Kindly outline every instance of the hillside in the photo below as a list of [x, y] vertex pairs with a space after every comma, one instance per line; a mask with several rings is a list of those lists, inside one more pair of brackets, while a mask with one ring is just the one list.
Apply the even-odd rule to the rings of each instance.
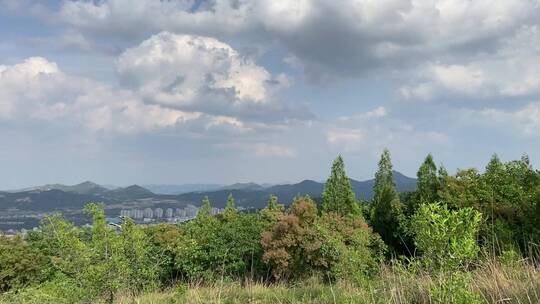
[[[266, 205], [270, 195], [276, 195], [281, 203], [288, 204], [298, 195], [308, 195], [315, 199], [320, 198], [324, 188], [324, 183], [311, 180], [305, 180], [298, 183], [268, 186], [254, 183], [238, 183], [226, 186], [220, 186], [216, 189], [201, 191], [195, 191], [179, 194], [157, 194], [142, 186], [134, 185], [122, 188], [110, 189], [89, 181], [70, 186], [59, 184], [52, 184], [30, 188], [18, 191], [0, 192], [0, 230], [34, 227], [38, 219], [49, 213], [56, 212], [62, 212], [69, 218], [79, 223], [85, 222], [85, 217], [80, 213], [87, 202], [102, 202], [105, 206], [105, 210], [108, 216], [116, 217], [121, 209], [143, 209], [148, 207], [173, 208], [184, 206], [188, 204], [198, 206], [204, 197], [208, 196], [213, 206], [220, 208], [225, 207], [228, 195], [232, 193], [238, 206], [249, 208], [262, 208]], [[356, 194], [359, 199], [368, 200], [373, 196], [373, 188], [374, 180], [358, 181], [351, 178], [351, 183]], [[415, 190], [416, 180], [408, 177], [398, 172], [394, 172], [397, 188], [399, 192]], [[169, 184], [168, 189], [180, 189]]]

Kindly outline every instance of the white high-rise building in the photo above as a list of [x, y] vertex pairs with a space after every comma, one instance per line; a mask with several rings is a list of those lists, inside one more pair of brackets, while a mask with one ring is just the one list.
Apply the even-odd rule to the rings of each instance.
[[155, 218], [162, 218], [163, 216], [163, 209], [159, 208], [157, 208], [154, 210], [154, 214]]
[[186, 216], [191, 218], [196, 216], [198, 212], [199, 208], [196, 207], [192, 205], [189, 205], [185, 207], [186, 212]]
[[185, 209], [177, 208], [175, 210], [175, 216], [178, 217], [183, 217], [187, 216], [185, 214]]
[[167, 208], [165, 212], [165, 217], [167, 218], [171, 218], [173, 217], [173, 213], [174, 213], [172, 208]]
[[145, 209], [144, 210], [144, 217], [147, 218], [151, 218], [149, 219], [153, 218], [153, 214], [154, 214], [152, 209], [151, 208], [147, 208]]

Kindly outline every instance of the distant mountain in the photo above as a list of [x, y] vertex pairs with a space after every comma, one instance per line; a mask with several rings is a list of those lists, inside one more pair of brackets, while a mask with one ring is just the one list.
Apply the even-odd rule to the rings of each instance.
[[220, 190], [250, 190], [254, 191], [261, 190], [265, 189], [265, 187], [261, 185], [254, 183], [235, 183], [235, 184], [224, 186], [219, 189]]
[[[199, 205], [204, 196], [208, 196], [213, 206], [220, 207], [224, 207], [229, 193], [233, 195], [238, 206], [261, 208], [265, 206], [270, 195], [277, 195], [280, 202], [288, 204], [298, 195], [308, 195], [314, 198], [320, 198], [324, 188], [324, 183], [311, 180], [305, 180], [295, 184], [290, 184], [276, 185], [269, 187], [264, 187], [257, 184], [250, 183], [246, 184], [238, 184], [230, 185], [231, 189], [222, 189], [213, 191], [185, 193], [173, 197], [181, 202]], [[369, 200], [373, 197], [373, 192], [374, 180], [358, 181], [351, 178], [351, 184], [358, 199]], [[394, 170], [394, 178], [396, 183], [396, 187], [399, 192], [415, 191], [416, 186], [416, 179], [408, 177]], [[232, 189], [237, 185], [241, 189]]]
[[151, 191], [156, 194], [160, 194], [173, 195], [187, 193], [191, 192], [212, 191], [220, 189], [226, 185], [219, 184], [180, 184], [176, 185], [172, 184], [150, 184], [141, 186]]
[[[93, 182], [85, 182], [71, 186], [53, 184], [27, 189], [20, 191], [0, 192], [0, 229], [21, 227], [11, 223], [18, 222], [25, 222], [26, 227], [34, 227], [37, 220], [45, 213], [62, 211], [81, 223], [81, 209], [89, 202], [101, 202], [105, 204], [105, 210], [108, 216], [117, 216], [121, 209], [141, 209], [150, 207], [171, 208], [183, 207], [188, 204], [199, 205], [204, 197], [208, 196], [213, 206], [221, 208], [225, 207], [228, 195], [232, 193], [238, 206], [246, 207], [259, 208], [265, 207], [270, 195], [276, 195], [281, 203], [288, 204], [298, 195], [307, 195], [319, 200], [324, 189], [324, 183], [311, 180], [305, 180], [298, 183], [267, 186], [251, 183], [239, 183], [226, 186], [219, 185], [217, 189], [206, 190], [177, 194], [163, 194], [155, 193], [147, 188], [136, 185], [110, 190]], [[372, 199], [374, 180], [359, 181], [351, 179], [351, 183], [358, 198], [365, 200]], [[414, 190], [416, 186], [416, 180], [398, 172], [394, 172], [397, 189], [401, 192]]]
[[[375, 181], [374, 179], [363, 181], [358, 181], [351, 178], [351, 183], [354, 190], [356, 194], [359, 199], [370, 200], [374, 194], [373, 189]], [[414, 191], [416, 188], [416, 179], [408, 177], [396, 171], [392, 171], [398, 192], [405, 192]]]
[[132, 199], [151, 198], [157, 195], [145, 188], [138, 185], [131, 185], [132, 186], [110, 190], [104, 195], [119, 199]]
[[13, 193], [29, 191], [39, 191], [60, 190], [66, 192], [82, 194], [89, 194], [100, 195], [110, 190], [98, 184], [88, 181], [86, 181], [79, 184], [74, 185], [52, 184], [48, 184], [40, 186], [32, 187], [16, 190], [6, 191]]
[[81, 209], [89, 202], [98, 202], [103, 201], [102, 197], [89, 194], [83, 194], [72, 192], [68, 192], [56, 189], [52, 189], [50, 190], [32, 190], [13, 193], [14, 192], [0, 192], [0, 211], [6, 211], [15, 214], [17, 210], [25, 211], [46, 212], [50, 212], [71, 209]]

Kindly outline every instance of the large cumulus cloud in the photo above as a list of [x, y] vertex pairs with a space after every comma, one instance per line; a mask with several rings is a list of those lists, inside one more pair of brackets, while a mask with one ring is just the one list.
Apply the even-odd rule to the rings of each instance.
[[[212, 130], [220, 132], [246, 133], [271, 129], [266, 125], [270, 123], [285, 126], [291, 119], [301, 120], [311, 115], [302, 110], [295, 111], [272, 97], [272, 91], [286, 81], [284, 76], [274, 77], [266, 70], [240, 55], [228, 45], [211, 38], [186, 35], [176, 35], [165, 32], [154, 36], [143, 42], [138, 46], [125, 51], [118, 59], [118, 71], [120, 86], [114, 86], [63, 72], [57, 64], [41, 57], [33, 57], [13, 65], [0, 65], [0, 119], [23, 123], [29, 119], [50, 124], [61, 124], [91, 132], [136, 133], [167, 129], [177, 132], [208, 133]], [[251, 111], [271, 113], [263, 119], [257, 119], [256, 115], [250, 115]], [[282, 111], [288, 115], [278, 115]]]

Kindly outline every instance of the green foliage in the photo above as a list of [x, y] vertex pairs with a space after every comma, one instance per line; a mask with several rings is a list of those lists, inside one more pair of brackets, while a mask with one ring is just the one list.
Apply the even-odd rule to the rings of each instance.
[[208, 197], [206, 196], [205, 196], [202, 201], [201, 207], [198, 212], [197, 215], [197, 221], [202, 222], [207, 221], [211, 216], [212, 209], [211, 204]]
[[269, 230], [279, 219], [282, 216], [285, 209], [284, 205], [279, 203], [276, 195], [270, 195], [268, 202], [267, 207], [260, 211], [261, 219], [261, 223], [265, 230]]
[[446, 304], [478, 304], [482, 303], [480, 295], [474, 293], [471, 289], [472, 276], [468, 273], [458, 272], [453, 272], [448, 277], [444, 277], [437, 282], [431, 289], [431, 296], [433, 303]]
[[17, 289], [36, 284], [43, 280], [42, 269], [44, 266], [45, 258], [39, 251], [32, 248], [19, 236], [13, 237], [8, 237], [0, 235], [0, 293], [8, 291], [12, 289]]
[[349, 177], [346, 175], [343, 158], [339, 155], [333, 162], [330, 176], [325, 184], [324, 192], [322, 194], [322, 212], [334, 212], [342, 215], [353, 214], [361, 214], [360, 209], [356, 200], [355, 194], [352, 188]]
[[289, 211], [268, 231], [264, 233], [262, 240], [264, 251], [263, 259], [272, 266], [274, 276], [279, 279], [295, 280], [318, 274], [327, 279], [344, 278], [358, 279], [372, 272], [376, 264], [376, 260], [370, 246], [375, 239], [371, 237], [371, 231], [361, 217], [343, 216], [337, 213], [325, 213], [319, 217], [315, 203], [309, 197], [300, 197], [295, 199]]
[[521, 160], [511, 161], [503, 164], [495, 154], [486, 167], [486, 171], [482, 174], [474, 169], [461, 170], [454, 176], [448, 177], [445, 187], [441, 192], [441, 199], [447, 203], [449, 207], [457, 209], [465, 207], [471, 207], [482, 213], [485, 219], [480, 230], [481, 242], [495, 254], [517, 246], [524, 252], [539, 239], [536, 224], [540, 218], [536, 208], [539, 201], [540, 174], [532, 169], [527, 157]]
[[[80, 228], [55, 215], [44, 218], [39, 231], [31, 231], [25, 238], [0, 236], [0, 303], [131, 303], [141, 292], [150, 293], [159, 288], [175, 290], [169, 302], [191, 302], [193, 286], [203, 288], [219, 283], [219, 291], [214, 298], [199, 297], [198, 302], [223, 302], [221, 286], [231, 283], [246, 287], [255, 282], [274, 283], [287, 298], [282, 302], [413, 303], [479, 303], [478, 293], [488, 302], [506, 301], [509, 297], [518, 302], [538, 302], [539, 272], [534, 263], [539, 254], [540, 228], [540, 172], [534, 170], [526, 156], [520, 160], [503, 162], [494, 154], [483, 173], [475, 169], [460, 170], [451, 176], [442, 166], [438, 168], [429, 154], [418, 171], [418, 186], [415, 192], [397, 194], [393, 178], [390, 154], [386, 149], [382, 154], [375, 180], [373, 201], [358, 205], [341, 157], [335, 160], [323, 194], [321, 212], [309, 197], [297, 197], [286, 211], [276, 196], [270, 196], [267, 207], [254, 213], [238, 212], [233, 196], [229, 195], [224, 213], [213, 216], [210, 202], [206, 196], [195, 220], [180, 224], [137, 225], [126, 217], [119, 226], [108, 226], [103, 208], [100, 204], [88, 204], [84, 211], [92, 217], [92, 226]], [[240, 303], [258, 300], [249, 292], [236, 292], [234, 299]], [[263, 295], [266, 303], [281, 301], [275, 296]], [[480, 249], [487, 253], [488, 259], [478, 259]], [[385, 260], [388, 251], [400, 259]], [[373, 229], [367, 225], [362, 215], [369, 219]], [[306, 285], [295, 291], [292, 286]], [[343, 290], [333, 290], [339, 284]]]
[[180, 226], [160, 225], [149, 229], [156, 246], [164, 249], [164, 254], [166, 261], [166, 279], [172, 281], [180, 279], [208, 282], [222, 278], [241, 279], [245, 277], [259, 276], [267, 272], [267, 267], [262, 261], [262, 249], [260, 243], [261, 234], [266, 225], [259, 213], [251, 214], [238, 213], [237, 211], [230, 210], [222, 215], [214, 217], [207, 214], [202, 217], [200, 212], [196, 219]]
[[476, 240], [481, 219], [481, 214], [471, 208], [464, 208], [456, 211], [452, 211], [442, 204], [435, 203], [431, 204], [424, 204], [412, 218], [409, 232], [413, 235], [415, 244], [422, 253], [425, 262], [429, 265], [438, 268], [454, 268], [467, 263], [476, 258], [479, 250]]
[[35, 294], [55, 299], [59, 298], [59, 302], [81, 302], [97, 298], [112, 302], [119, 291], [135, 293], [151, 289], [156, 281], [160, 267], [160, 257], [152, 255], [150, 243], [145, 233], [129, 219], [124, 219], [120, 231], [108, 227], [102, 205], [92, 203], [85, 206], [85, 212], [92, 216], [92, 227], [84, 231], [75, 227], [58, 216], [49, 217], [43, 221], [40, 232], [34, 232], [29, 236], [28, 241], [31, 247], [43, 253], [48, 260], [43, 270], [50, 280], [36, 287]]
[[223, 216], [225, 219], [230, 221], [234, 219], [238, 213], [235, 206], [235, 201], [233, 196], [231, 195], [233, 194], [229, 194], [225, 210], [223, 214]]
[[400, 228], [400, 220], [403, 210], [395, 185], [393, 177], [392, 165], [389, 152], [386, 148], [382, 154], [379, 163], [379, 168], [375, 175], [374, 196], [372, 203], [370, 220], [373, 230], [379, 234], [386, 244], [390, 246], [391, 248], [400, 252], [404, 251]]
[[448, 174], [442, 165], [438, 170], [431, 154], [428, 154], [417, 173], [417, 188], [412, 197], [407, 202], [407, 211], [408, 215], [414, 214], [420, 205], [436, 202], [440, 200], [439, 192], [443, 189]]

